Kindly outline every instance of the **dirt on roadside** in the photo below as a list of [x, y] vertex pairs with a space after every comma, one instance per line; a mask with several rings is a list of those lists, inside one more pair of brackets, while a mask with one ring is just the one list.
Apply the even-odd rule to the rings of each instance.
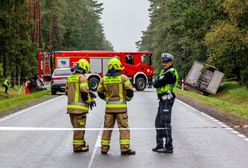
[[239, 116], [237, 116], [228, 112], [222, 111], [224, 110], [217, 109], [201, 103], [196, 100], [193, 100], [187, 97], [184, 97], [180, 95], [177, 95], [177, 99], [178, 99], [188, 104], [198, 110], [211, 116], [224, 123], [228, 126], [233, 127], [233, 126], [237, 126], [240, 128], [232, 128], [235, 130], [243, 134], [248, 137], [248, 128], [242, 128], [243, 125], [248, 125], [248, 120], [246, 120]]

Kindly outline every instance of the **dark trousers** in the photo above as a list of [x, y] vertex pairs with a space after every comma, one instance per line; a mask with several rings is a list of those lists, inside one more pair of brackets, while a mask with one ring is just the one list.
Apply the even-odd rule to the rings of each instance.
[[[157, 128], [161, 128], [156, 130], [156, 137], [157, 147], [160, 148], [166, 147], [167, 148], [173, 148], [172, 141], [172, 134], [171, 121], [171, 117], [172, 107], [174, 103], [175, 98], [173, 98], [169, 100], [160, 100], [157, 114], [155, 122], [155, 127]], [[165, 137], [165, 145], [164, 147], [164, 142], [163, 140]], [[162, 128], [164, 129], [161, 129]]]
[[6, 95], [8, 91], [8, 86], [4, 85], [2, 86], [6, 89], [5, 90]]

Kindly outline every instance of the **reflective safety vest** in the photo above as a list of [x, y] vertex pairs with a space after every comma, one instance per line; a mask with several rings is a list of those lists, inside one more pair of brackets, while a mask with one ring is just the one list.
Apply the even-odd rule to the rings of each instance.
[[132, 90], [132, 86], [130, 81], [127, 76], [121, 75], [119, 76], [104, 76], [103, 78], [103, 86], [102, 85], [99, 85], [100, 89], [100, 91], [104, 85], [105, 92], [106, 108], [106, 112], [126, 112], [127, 110], [126, 97], [125, 88], [131, 88]]
[[9, 81], [8, 80], [4, 80], [3, 85], [7, 86], [8, 88], [9, 86]]
[[159, 79], [162, 79], [165, 74], [168, 73], [172, 73], [174, 74], [176, 78], [176, 82], [173, 84], [166, 84], [165, 86], [158, 88], [157, 89], [157, 94], [161, 94], [166, 93], [170, 90], [173, 92], [175, 92], [176, 86], [177, 88], [179, 76], [177, 71], [175, 70], [177, 69], [171, 68], [167, 70], [162, 69], [164, 70], [161, 70], [160, 74], [159, 75]]
[[84, 102], [81, 96], [81, 94], [80, 90], [89, 90], [87, 78], [85, 76], [77, 74], [73, 74], [69, 76], [67, 82], [67, 87], [66, 85], [67, 91], [68, 100], [67, 111], [69, 113], [76, 114], [80, 114], [87, 113], [89, 108], [89, 105]]

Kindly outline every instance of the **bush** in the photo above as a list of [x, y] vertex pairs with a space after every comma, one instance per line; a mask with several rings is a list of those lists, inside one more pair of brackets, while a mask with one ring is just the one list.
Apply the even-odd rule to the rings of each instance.
[[248, 87], [248, 69], [244, 69], [246, 70], [241, 71], [241, 82], [244, 86]]

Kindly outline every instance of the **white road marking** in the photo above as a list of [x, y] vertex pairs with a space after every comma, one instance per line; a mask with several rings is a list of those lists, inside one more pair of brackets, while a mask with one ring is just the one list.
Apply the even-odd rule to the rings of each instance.
[[189, 105], [185, 103], [180, 100], [176, 99], [176, 100], [182, 104], [183, 104], [188, 107], [195, 111], [200, 112], [200, 111]]
[[242, 138], [246, 138], [246, 136], [242, 134], [237, 135]]
[[[188, 107], [195, 111], [200, 112], [200, 114], [216, 122], [222, 127], [226, 127], [224, 128], [230, 131], [235, 134], [236, 134], [240, 137], [244, 138], [245, 141], [248, 141], [248, 137], [247, 139], [246, 136], [243, 135], [236, 131], [232, 128], [231, 128], [228, 126], [224, 124], [220, 121], [212, 117], [205, 113], [200, 111], [189, 105], [177, 99], [176, 100], [182, 104], [183, 104]], [[244, 128], [248, 128], [248, 126], [246, 125], [244, 126], [243, 127]], [[233, 127], [238, 128], [242, 126], [235, 126]]]
[[225, 128], [230, 131], [233, 130], [233, 129], [229, 127]]
[[4, 121], [11, 118], [19, 115], [29, 111], [33, 109], [43, 105], [49, 103], [58, 99], [61, 98], [60, 95], [59, 97], [53, 98], [44, 102], [38, 104], [27, 108], [16, 112], [1, 118], [0, 117], [0, 122]]
[[101, 146], [101, 142], [100, 144], [101, 141], [102, 129], [99, 133], [98, 137], [96, 141], [96, 143], [94, 147], [92, 155], [90, 161], [88, 165], [88, 168], [91, 168], [95, 157], [96, 152], [99, 146]]
[[232, 131], [231, 132], [235, 134], [239, 134], [239, 132], [234, 130]]
[[224, 125], [222, 122], [218, 121], [217, 122], [218, 124], [222, 126]]

